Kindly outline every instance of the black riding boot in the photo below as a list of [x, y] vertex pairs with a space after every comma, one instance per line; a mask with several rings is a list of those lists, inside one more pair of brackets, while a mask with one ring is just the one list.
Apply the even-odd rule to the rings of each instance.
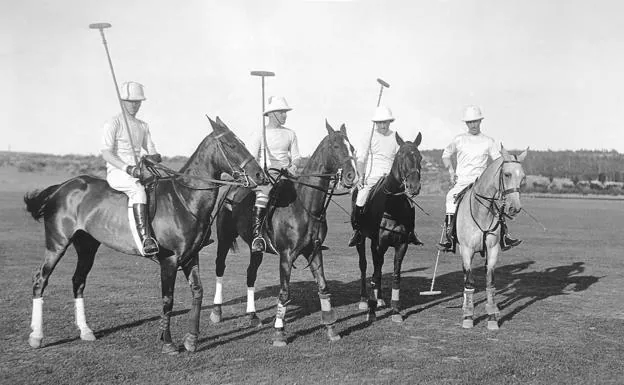
[[[413, 230], [408, 233], [408, 243], [411, 243], [417, 246], [423, 245], [423, 241], [422, 243], [418, 238], [414, 228]], [[411, 212], [409, 217], [411, 225], [415, 226], [415, 213], [414, 209], [411, 209]]]
[[454, 224], [454, 214], [447, 214], [445, 218], [444, 230], [444, 234], [443, 238], [445, 238], [439, 245], [439, 250], [446, 252], [450, 252], [453, 250], [454, 242], [453, 236]]
[[[252, 233], [253, 238], [251, 246], [251, 252], [263, 252], [267, 251], [267, 244], [263, 236], [262, 232], [266, 214], [266, 208], [262, 207], [254, 206], [253, 212]], [[271, 249], [268, 252], [276, 254], [277, 252]]]
[[149, 229], [149, 225], [147, 219], [146, 204], [138, 203], [133, 205], [133, 212], [137, 230], [143, 247], [143, 254], [148, 255], [153, 255], [158, 253], [159, 249], [158, 245], [155, 239], [150, 236]]
[[503, 251], [507, 251], [513, 247], [517, 246], [522, 243], [522, 240], [510, 237], [506, 223], [504, 221], [502, 222], [501, 223], [501, 248]]
[[360, 226], [363, 208], [355, 206], [352, 212], [351, 224], [354, 231], [352, 236], [348, 244], [349, 248], [355, 246], [361, 242], [362, 236]]

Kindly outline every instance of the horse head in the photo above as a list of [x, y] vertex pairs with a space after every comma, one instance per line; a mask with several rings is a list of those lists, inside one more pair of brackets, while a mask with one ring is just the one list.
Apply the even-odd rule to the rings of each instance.
[[509, 153], [501, 144], [501, 155], [503, 159], [500, 172], [500, 184], [499, 189], [505, 201], [505, 214], [511, 217], [515, 216], [521, 211], [522, 207], [520, 199], [520, 189], [526, 182], [526, 177], [522, 165], [522, 163], [528, 153], [528, 148], [519, 155], [516, 156]]
[[400, 147], [395, 157], [391, 172], [397, 180], [401, 182], [406, 194], [413, 197], [419, 194], [421, 187], [421, 166], [422, 156], [418, 148], [422, 140], [422, 135], [420, 131], [413, 142], [403, 140], [397, 133], [395, 138]]
[[211, 152], [214, 168], [215, 166], [214, 174], [219, 176], [223, 173], [227, 174], [237, 181], [241, 183], [246, 187], [253, 187], [259, 185], [266, 184], [265, 174], [260, 166], [241, 141], [217, 116], [215, 121], [208, 117], [213, 130], [207, 139], [211, 138], [216, 148], [207, 148], [207, 152]]
[[354, 149], [348, 138], [345, 124], [341, 125], [340, 130], [336, 131], [332, 127], [326, 120], [326, 128], [328, 132], [328, 136], [323, 140], [324, 144], [326, 164], [328, 165], [328, 171], [333, 172], [337, 172], [341, 169], [341, 177], [340, 182], [344, 188], [350, 188], [357, 183], [359, 179], [355, 163]]

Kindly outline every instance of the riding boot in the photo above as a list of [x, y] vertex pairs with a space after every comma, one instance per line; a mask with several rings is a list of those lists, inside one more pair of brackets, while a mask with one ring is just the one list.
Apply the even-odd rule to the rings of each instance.
[[354, 231], [352, 236], [348, 244], [349, 248], [355, 246], [361, 242], [362, 235], [361, 232], [361, 226], [360, 226], [363, 208], [359, 207], [360, 206], [355, 206], [352, 213], [351, 223]]
[[252, 234], [253, 238], [251, 246], [251, 252], [268, 252], [274, 254], [278, 254], [276, 250], [267, 243], [263, 236], [263, 227], [265, 219], [267, 209], [263, 207], [254, 206], [253, 213]]
[[503, 251], [507, 251], [513, 247], [517, 246], [522, 243], [522, 240], [513, 238], [509, 235], [508, 229], [506, 224], [503, 220], [503, 222], [501, 222], [501, 248]]
[[423, 245], [423, 242], [420, 241], [417, 236], [414, 230], [412, 230], [412, 231], [408, 233], [408, 243], [411, 243], [417, 246], [422, 245]]
[[158, 253], [159, 249], [158, 245], [155, 239], [150, 236], [149, 229], [149, 225], [147, 219], [146, 204], [141, 203], [133, 204], [133, 212], [137, 230], [143, 247], [143, 254], [147, 256], [150, 255], [154, 255]]
[[444, 236], [443, 234], [444, 241], [438, 244], [440, 250], [445, 252], [449, 252], [453, 251], [454, 241], [453, 237], [454, 227], [454, 214], [447, 214], [445, 218], [444, 231]]

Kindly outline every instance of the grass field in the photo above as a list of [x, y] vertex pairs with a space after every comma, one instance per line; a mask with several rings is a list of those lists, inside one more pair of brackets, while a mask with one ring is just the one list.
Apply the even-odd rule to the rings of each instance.
[[[246, 251], [230, 254], [224, 282], [224, 322], [213, 326], [208, 319], [214, 291], [214, 244], [201, 251], [201, 275], [205, 287], [199, 351], [172, 356], [160, 355], [157, 335], [161, 304], [158, 266], [148, 260], [122, 255], [102, 247], [85, 289], [87, 321], [99, 339], [94, 342], [82, 342], [74, 322], [71, 280], [77, 255], [70, 249], [54, 271], [44, 297], [44, 346], [38, 350], [30, 349], [31, 275], [43, 258], [43, 226], [25, 214], [20, 188], [7, 186], [0, 195], [0, 339], [0, 383], [12, 384], [163, 383], [170, 384], [212, 383], [285, 384], [335, 383], [358, 384], [624, 384], [624, 268], [622, 226], [624, 218], [622, 201], [524, 198], [524, 206], [547, 226], [547, 232], [524, 214], [510, 224], [513, 234], [524, 239], [524, 244], [502, 255], [497, 271], [497, 301], [501, 310], [501, 330], [486, 330], [483, 262], [477, 256], [476, 326], [470, 330], [461, 329], [462, 272], [459, 256], [442, 255], [435, 284], [441, 296], [424, 297], [417, 294], [429, 288], [435, 257], [434, 244], [439, 240], [443, 197], [425, 195], [418, 200], [431, 217], [417, 212], [417, 229], [426, 246], [418, 248], [410, 246], [403, 267], [402, 298], [406, 319], [401, 325], [390, 321], [390, 308], [380, 309], [377, 323], [367, 324], [365, 312], [356, 309], [359, 298], [359, 273], [356, 250], [345, 247], [350, 231], [346, 214], [331, 204], [325, 268], [339, 317], [337, 328], [343, 339], [330, 344], [320, 323], [320, 308], [316, 286], [304, 262], [299, 260], [292, 276], [292, 301], [288, 308], [286, 329], [290, 336], [288, 347], [278, 348], [271, 346], [272, 323], [279, 286], [277, 258], [267, 254], [258, 274], [256, 298], [263, 328], [244, 327]], [[190, 291], [181, 273], [177, 281], [172, 329], [174, 340], [179, 341], [187, 330]], [[392, 254], [387, 253], [383, 287], [389, 297]], [[344, 196], [337, 201], [347, 208]]]

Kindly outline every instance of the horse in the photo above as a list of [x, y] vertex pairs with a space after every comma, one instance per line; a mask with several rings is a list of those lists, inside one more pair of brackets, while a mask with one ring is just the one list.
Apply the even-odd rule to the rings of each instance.
[[463, 309], [462, 328], [473, 328], [474, 307], [473, 296], [475, 289], [475, 283], [471, 267], [474, 255], [478, 252], [485, 258], [486, 270], [486, 311], [488, 315], [487, 328], [491, 330], [499, 329], [498, 320], [500, 312], [494, 300], [495, 288], [494, 272], [500, 250], [501, 225], [505, 217], [512, 219], [521, 211], [520, 188], [525, 182], [525, 175], [522, 165], [528, 149], [517, 156], [509, 154], [507, 150], [501, 144], [501, 156], [487, 166], [479, 178], [470, 186], [466, 188], [457, 204], [456, 215], [456, 238], [462, 258], [464, 276]]
[[[177, 269], [182, 269], [191, 287], [192, 295], [189, 331], [183, 339], [184, 348], [191, 352], [196, 351], [203, 290], [200, 278], [198, 252], [210, 235], [210, 215], [217, 200], [218, 188], [221, 183], [218, 179], [222, 173], [229, 174], [237, 185], [252, 187], [266, 182], [262, 169], [235, 134], [217, 117], [215, 122], [209, 118], [213, 130], [199, 145], [193, 154], [175, 177], [159, 180], [155, 187], [155, 198], [151, 205], [156, 207], [151, 223], [154, 235], [160, 244], [160, 251], [152, 258], [160, 264], [162, 298], [163, 308], [159, 327], [162, 353], [178, 354], [178, 346], [173, 344], [170, 331], [170, 322]], [[46, 249], [43, 262], [33, 275], [33, 309], [29, 344], [34, 348], [40, 347], [43, 339], [43, 294], [51, 274], [69, 246], [73, 244], [78, 256], [76, 269], [72, 279], [75, 302], [75, 318], [82, 340], [92, 341], [96, 339], [85, 318], [83, 291], [98, 248], [102, 244], [124, 254], [141, 255], [133, 239], [129, 224], [126, 195], [111, 188], [105, 180], [90, 176], [82, 175], [39, 191], [28, 192], [24, 198], [27, 210], [35, 220], [44, 219]]]
[[[381, 279], [385, 253], [391, 245], [395, 249], [391, 299], [392, 315], [392, 320], [396, 322], [402, 322], [404, 317], [401, 313], [400, 296], [401, 266], [408, 247], [408, 236], [414, 229], [414, 197], [419, 194], [421, 187], [421, 166], [422, 156], [418, 148], [423, 134], [419, 133], [413, 142], [405, 141], [396, 133], [396, 138], [400, 147], [393, 161], [390, 172], [373, 187], [367, 200], [366, 207], [360, 222], [362, 236], [356, 246], [359, 257], [359, 265], [361, 276], [359, 310], [368, 310], [367, 319], [372, 322], [376, 319], [375, 310], [386, 305], [382, 297]], [[366, 272], [367, 264], [365, 245], [366, 237], [371, 240], [370, 247], [374, 269], [373, 275], [370, 283], [370, 296], [367, 292]], [[355, 204], [358, 191], [354, 191], [352, 197], [352, 213], [357, 209]]]
[[[289, 284], [293, 264], [299, 255], [304, 256], [318, 285], [322, 314], [322, 322], [326, 325], [328, 337], [332, 342], [341, 338], [332, 328], [337, 319], [335, 311], [331, 308], [330, 295], [324, 273], [322, 247], [327, 231], [326, 210], [337, 182], [349, 189], [358, 180], [353, 149], [349, 141], [344, 123], [336, 132], [326, 120], [327, 136], [321, 141], [299, 176], [280, 179], [271, 193], [278, 196], [270, 199], [266, 230], [268, 239], [279, 254], [280, 278], [280, 288], [273, 340], [273, 346], [285, 346], [287, 341], [284, 331], [284, 320], [286, 312], [286, 306], [290, 299]], [[231, 211], [222, 205], [217, 216], [217, 248], [216, 269], [217, 283], [211, 320], [218, 323], [221, 319], [222, 289], [218, 279], [224, 275], [226, 257], [229, 249], [235, 245], [235, 240], [239, 236], [250, 246], [250, 260], [247, 272], [248, 301], [247, 306], [247, 317], [252, 323], [261, 324], [255, 313], [254, 288], [258, 270], [263, 258], [262, 252], [251, 252], [252, 208], [254, 204], [254, 194], [249, 194], [238, 203], [233, 203]], [[333, 187], [329, 184], [333, 178]]]

